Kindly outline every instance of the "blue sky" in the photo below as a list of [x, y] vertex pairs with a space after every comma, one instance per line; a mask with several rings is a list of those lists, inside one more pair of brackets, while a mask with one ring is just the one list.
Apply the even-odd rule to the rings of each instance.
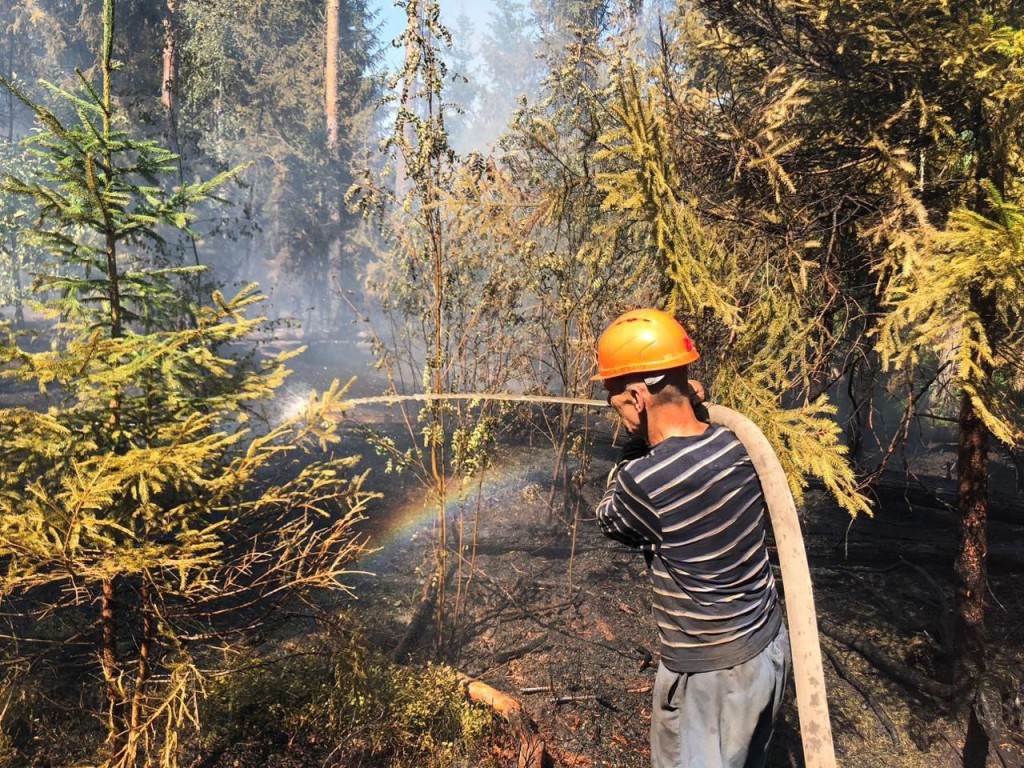
[[[457, 152], [479, 151], [493, 154], [499, 136], [504, 130], [509, 117], [518, 105], [518, 93], [505, 93], [492, 100], [485, 116], [477, 115], [458, 128], [455, 120], [448, 125], [451, 130], [450, 141]], [[469, 50], [476, 56], [479, 52], [479, 41], [487, 34], [494, 5], [493, 0], [440, 0], [442, 21], [453, 34], [455, 45], [462, 50]], [[395, 6], [392, 0], [372, 0], [371, 8], [379, 11], [380, 37], [385, 57], [384, 66], [392, 72], [400, 68], [405, 53], [400, 49], [390, 44], [404, 29], [406, 17], [403, 9]], [[476, 39], [464, 40], [458, 38], [459, 30], [455, 22], [464, 13], [469, 19]], [[480, 67], [470, 63], [469, 72], [462, 73], [473, 79], [480, 77]], [[527, 0], [516, 0], [524, 5]]]
[[[486, 31], [493, 3], [489, 0], [441, 0], [441, 20], [455, 33], [455, 19], [462, 13], [469, 17], [478, 37]], [[382, 27], [382, 41], [388, 48], [388, 56], [395, 56], [394, 63], [400, 61], [400, 54], [390, 48], [390, 42], [401, 33], [405, 23], [405, 15], [404, 10], [395, 6], [392, 0], [376, 0], [370, 7], [379, 10]], [[469, 46], [475, 50], [475, 44]], [[461, 41], [463, 45], [467, 41]]]

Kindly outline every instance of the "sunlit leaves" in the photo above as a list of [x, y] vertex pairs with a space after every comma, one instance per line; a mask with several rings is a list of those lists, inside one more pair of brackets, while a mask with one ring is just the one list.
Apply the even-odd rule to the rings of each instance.
[[690, 202], [679, 197], [665, 132], [658, 116], [651, 92], [641, 87], [636, 69], [627, 65], [619, 80], [619, 99], [611, 108], [619, 123], [602, 137], [602, 143], [609, 147], [598, 159], [620, 158], [625, 162], [621, 171], [601, 174], [598, 181], [605, 196], [603, 207], [634, 215], [650, 222], [652, 243], [670, 278], [670, 303], [686, 316], [700, 316], [706, 309], [728, 326], [735, 327], [739, 321], [734, 298], [729, 295], [726, 282], [716, 279], [723, 261], [720, 245], [704, 227]]
[[[903, 254], [885, 288], [888, 310], [879, 327], [879, 348], [885, 360], [898, 367], [918, 364], [921, 354], [953, 349], [957, 384], [967, 393], [989, 429], [999, 440], [1012, 445], [1024, 438], [1024, 420], [1006, 386], [1019, 387], [1023, 384], [1021, 350], [1024, 346], [1022, 287], [1024, 276], [1024, 215], [1019, 205], [1003, 200], [989, 183], [987, 191], [993, 219], [963, 207], [952, 212], [944, 230], [926, 230], [918, 247]], [[979, 306], [980, 297], [988, 297], [985, 306]], [[992, 313], [985, 318], [979, 312]]]
[[[52, 88], [65, 107], [60, 117], [14, 90], [38, 117], [39, 129], [31, 141], [36, 164], [5, 178], [4, 203], [20, 198], [35, 215], [21, 217], [19, 237], [47, 252], [50, 261], [36, 281], [48, 349], [3, 327], [0, 376], [38, 386], [37, 409], [0, 409], [0, 564], [0, 594], [32, 615], [88, 611], [101, 593], [105, 612], [102, 669], [115, 710], [133, 700], [133, 718], [112, 717], [107, 724], [112, 744], [126, 734], [127, 747], [107, 764], [136, 765], [133, 749], [163, 751], [166, 765], [176, 765], [179, 733], [195, 718], [197, 690], [183, 690], [195, 665], [188, 639], [219, 640], [236, 628], [218, 620], [241, 604], [275, 606], [288, 597], [318, 589], [345, 589], [344, 578], [364, 545], [352, 529], [369, 499], [352, 459], [328, 455], [337, 442], [335, 411], [345, 389], [336, 383], [301, 413], [282, 418], [273, 404], [293, 353], [244, 356], [237, 348], [264, 324], [255, 312], [264, 298], [252, 284], [232, 296], [216, 292], [200, 306], [191, 280], [202, 267], [169, 267], [153, 261], [146, 249], [172, 228], [188, 228], [198, 206], [218, 200], [214, 195], [239, 169], [196, 183], [179, 184], [176, 156], [155, 142], [133, 138], [108, 95], [113, 2], [105, 2], [104, 94], [86, 84], [82, 96]], [[156, 724], [172, 710], [179, 719], [158, 732]], [[146, 657], [154, 643], [165, 649], [158, 659]]]

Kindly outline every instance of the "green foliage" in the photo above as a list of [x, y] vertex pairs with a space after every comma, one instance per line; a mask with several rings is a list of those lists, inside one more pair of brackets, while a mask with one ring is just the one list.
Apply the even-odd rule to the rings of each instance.
[[66, 126], [52, 110], [35, 103], [2, 76], [0, 83], [34, 111], [41, 131], [27, 141], [40, 167], [35, 177], [26, 180], [9, 173], [4, 178], [4, 191], [13, 196], [32, 200], [40, 220], [22, 233], [28, 243], [46, 252], [56, 268], [38, 276], [38, 288], [58, 294], [48, 309], [68, 322], [106, 328], [118, 334], [125, 323], [146, 323], [152, 314], [172, 309], [161, 304], [175, 301], [173, 279], [189, 270], [152, 265], [138, 255], [126, 264], [117, 264], [117, 248], [123, 244], [135, 247], [137, 254], [145, 255], [142, 245], [162, 242], [161, 227], [186, 229], [195, 214], [189, 210], [213, 198], [213, 191], [241, 169], [219, 175], [208, 181], [183, 185], [169, 193], [154, 180], [176, 172], [175, 155], [155, 142], [133, 138], [126, 130], [111, 128], [111, 104], [83, 79], [83, 93], [79, 96], [49, 85], [56, 98], [73, 107], [78, 123]]
[[[493, 246], [474, 231], [470, 219], [480, 208], [480, 187], [484, 182], [482, 171], [460, 163], [449, 142], [446, 51], [451, 48], [451, 35], [439, 20], [438, 4], [412, 0], [404, 4], [408, 24], [397, 42], [405, 48], [405, 65], [391, 77], [390, 93], [381, 106], [394, 106], [394, 122], [381, 147], [394, 163], [395, 179], [383, 178], [349, 189], [350, 202], [378, 218], [387, 249], [368, 270], [367, 287], [387, 316], [388, 328], [375, 334], [376, 351], [395, 388], [413, 386], [429, 392], [495, 391], [504, 388], [513, 373], [514, 349], [495, 342], [509, 339], [516, 322], [514, 310], [520, 291], [512, 263], [495, 255]], [[407, 422], [415, 453], [401, 452], [391, 441], [377, 440], [377, 446], [391, 457], [390, 466], [413, 468], [422, 484], [443, 499], [448, 470], [474, 472], [486, 465], [483, 449], [494, 418], [489, 406], [462, 408], [433, 401]]]
[[[539, 92], [544, 66], [540, 56], [540, 39], [530, 9], [515, 0], [495, 0], [484, 30], [480, 36], [476, 54], [479, 65], [476, 111], [469, 122], [469, 134], [473, 139], [473, 148], [482, 151], [496, 147], [516, 109], [526, 100]], [[456, 42], [461, 33], [456, 29]]]
[[666, 134], [656, 114], [652, 92], [642, 92], [635, 67], [627, 63], [618, 79], [619, 95], [611, 110], [616, 122], [602, 137], [602, 143], [609, 148], [598, 155], [597, 160], [619, 160], [621, 170], [601, 174], [597, 180], [604, 195], [603, 207], [649, 223], [652, 245], [660, 258], [661, 271], [665, 274], [670, 311], [697, 318], [707, 312], [731, 329], [738, 325], [737, 308], [724, 279], [736, 274], [736, 263], [730, 261], [713, 233], [702, 226], [692, 203], [677, 198], [678, 184], [674, 177]]
[[[34, 286], [51, 323], [48, 350], [26, 345], [6, 326], [0, 346], [0, 376], [36, 386], [43, 407], [0, 409], [0, 437], [7, 447], [0, 470], [0, 597], [31, 617], [91, 614], [101, 605], [100, 671], [106, 684], [104, 718], [108, 734], [105, 754], [86, 739], [81, 748], [111, 765], [178, 764], [181, 738], [197, 725], [196, 710], [210, 649], [268, 619], [282, 604], [318, 591], [345, 591], [352, 563], [365, 549], [354, 528], [369, 498], [353, 457], [335, 457], [336, 413], [345, 390], [336, 382], [295, 417], [279, 420], [260, 415], [288, 374], [288, 354], [249, 358], [236, 351], [264, 322], [251, 314], [263, 299], [252, 284], [230, 298], [216, 291], [209, 306], [197, 307], [187, 300], [189, 270], [151, 265], [145, 246], [189, 225], [201, 205], [238, 170], [169, 190], [168, 177], [177, 177], [176, 156], [154, 142], [135, 138], [123, 127], [111, 97], [113, 2], [106, 0], [101, 88], [82, 77], [81, 94], [50, 88], [78, 120], [71, 124], [1, 79], [36, 114], [40, 132], [30, 140], [40, 166], [35, 175], [5, 179], [4, 194], [32, 202], [37, 212], [24, 236], [47, 252], [49, 262]], [[17, 644], [5, 647], [5, 664], [17, 664], [21, 657]], [[11, 630], [31, 638], [32, 625]]]
[[[1009, 445], [1018, 445], [1024, 437], [1024, 420], [1014, 397], [1024, 386], [1020, 354], [1024, 344], [1020, 319], [1024, 308], [1020, 301], [1024, 251], [1021, 246], [1024, 235], [1024, 212], [1018, 205], [1004, 201], [992, 185], [987, 183], [988, 203], [993, 219], [963, 207], [953, 211], [944, 230], [931, 232], [922, 247], [904, 258], [897, 273], [885, 284], [888, 311], [879, 326], [879, 347], [886, 363], [899, 367], [919, 365], [923, 354], [952, 352], [957, 387], [968, 393], [978, 413], [996, 438]], [[991, 296], [992, 317], [984, 318], [975, 305], [976, 296]]]
[[[783, 408], [783, 393], [803, 384], [809, 376], [816, 349], [812, 333], [819, 320], [807, 299], [807, 265], [796, 255], [773, 256], [743, 230], [708, 221], [699, 214], [695, 200], [687, 200], [673, 165], [665, 125], [665, 106], [659, 104], [655, 87], [643, 87], [636, 65], [627, 60], [620, 70], [618, 99], [612, 111], [616, 120], [601, 139], [608, 148], [601, 156], [619, 167], [600, 176], [606, 209], [641, 221], [667, 279], [668, 308], [681, 314], [699, 338], [713, 339], [716, 328], [727, 334], [724, 345], [707, 350], [717, 366], [710, 390], [717, 401], [741, 411], [756, 421], [776, 449], [798, 502], [809, 475], [819, 478], [851, 515], [871, 511], [866, 499], [859, 493], [854, 472], [845, 458], [846, 449], [839, 440], [840, 426], [830, 417], [836, 411], [822, 396], [797, 408]], [[774, 133], [779, 127], [773, 124], [764, 130]]]
[[[9, 196], [1, 196], [0, 201], [0, 305], [13, 308], [13, 321], [20, 326], [25, 320], [25, 305], [28, 299], [31, 274], [39, 260], [40, 254], [21, 234], [21, 228], [28, 213], [17, 199]], [[17, 145], [0, 143], [0, 164], [11, 172], [25, 167], [31, 162], [25, 151]]]
[[[796, 197], [837, 221], [850, 220], [856, 228], [844, 234], [833, 222], [829, 244], [847, 242], [838, 257], [856, 270], [835, 275], [837, 285], [867, 285], [868, 270], [875, 270], [884, 308], [878, 348], [887, 363], [911, 364], [926, 352], [939, 358], [958, 356], [958, 379], [999, 439], [1012, 441], [1019, 432], [1008, 413], [997, 416], [1007, 392], [994, 390], [992, 345], [1012, 349], [1017, 337], [1001, 308], [1011, 301], [997, 263], [1007, 253], [993, 231], [1009, 226], [1003, 206], [1018, 199], [1023, 132], [1020, 8], [1009, 2], [938, 5], [925, 1], [904, 3], [896, 15], [888, 3], [864, 0], [832, 6], [786, 0], [766, 8], [753, 3], [701, 2], [716, 30], [706, 47], [720, 67], [707, 77], [732, 101], [771, 77], [800, 96], [799, 119], [788, 119], [790, 142], [779, 149], [776, 160], [788, 173]], [[971, 234], [982, 239], [978, 247], [966, 246]], [[744, 131], [736, 131], [735, 141], [744, 146]], [[802, 56], [791, 45], [800, 38]]]
[[490, 451], [495, 440], [498, 423], [496, 417], [484, 416], [467, 428], [456, 428], [453, 432], [451, 440], [452, 448], [452, 467], [457, 473], [470, 478], [484, 471], [491, 463]]
[[[598, 132], [606, 118], [612, 91], [606, 75], [607, 63], [597, 35], [581, 34], [565, 47], [551, 44], [543, 62], [547, 70], [536, 102], [523, 102], [501, 142], [504, 153], [459, 219], [468, 231], [482, 234], [509, 263], [503, 273], [505, 294], [516, 300], [509, 314], [514, 320], [515, 345], [502, 343], [518, 362], [515, 377], [531, 392], [589, 396], [592, 389], [593, 349], [605, 317], [618, 309], [651, 301], [655, 263], [631, 229], [601, 211], [602, 195], [595, 178], [602, 169]], [[524, 420], [551, 442], [556, 456], [552, 478], [566, 490], [565, 501], [573, 500], [572, 489], [586, 471], [589, 441], [580, 433], [579, 410], [565, 405], [552, 412], [532, 411]], [[579, 459], [579, 473], [570, 479], [569, 456]], [[520, 22], [517, 35], [536, 34]]]
[[451, 668], [430, 665], [424, 669], [401, 667], [368, 654], [353, 638], [346, 643], [335, 637], [310, 638], [290, 650], [286, 645], [273, 660], [242, 653], [234, 662], [238, 672], [211, 682], [203, 714], [209, 744], [246, 760], [267, 759], [270, 753], [280, 751], [282, 760], [305, 764], [372, 765], [384, 768], [451, 768], [473, 764], [480, 745], [493, 734], [492, 714], [468, 701]]
[[179, 0], [181, 49], [181, 115], [179, 120], [184, 146], [194, 141], [201, 153], [188, 161], [195, 167], [229, 167], [242, 161], [252, 164], [245, 178], [251, 188], [243, 222], [231, 228], [246, 239], [235, 258], [247, 268], [264, 270], [273, 283], [274, 306], [284, 316], [314, 324], [307, 331], [341, 332], [337, 288], [346, 284], [364, 256], [358, 233], [359, 219], [343, 212], [342, 197], [352, 180], [352, 165], [374, 141], [371, 109], [380, 89], [372, 74], [380, 51], [373, 35], [374, 13], [363, 0], [340, 3], [337, 86], [339, 111], [337, 147], [328, 147], [324, 107], [325, 79], [324, 64], [325, 26], [323, 2], [280, 0], [223, 3], [212, 0]]
[[[945, 409], [955, 404], [960, 429], [957, 485], [961, 540], [955, 571], [957, 660], [953, 666], [959, 692], [973, 689], [985, 666], [986, 496], [990, 441], [993, 437], [1013, 448], [1022, 438], [1018, 237], [1024, 134], [1021, 6], [1013, 1], [940, 3], [918, 0], [899, 3], [859, 0], [840, 4], [784, 0], [777, 2], [703, 0], [698, 4], [711, 26], [697, 83], [712, 94], [710, 114], [732, 116], [736, 125], [715, 177], [720, 183], [738, 160], [754, 125], [742, 117], [770, 81], [798, 93], [801, 104], [788, 123], [791, 142], [782, 143], [776, 160], [793, 184], [773, 187], [779, 206], [757, 205], [752, 195], [766, 188], [755, 172], [736, 173], [721, 200], [743, 200], [731, 210], [716, 204], [715, 211], [750, 222], [773, 221], [774, 239], [784, 247], [810, 233], [819, 245], [820, 295], [836, 340], [818, 335], [851, 377], [867, 368], [866, 391], [874, 389], [873, 371], [885, 366], [893, 382], [924, 382], [922, 390], [908, 390], [896, 434], [878, 468], [883, 470], [899, 439], [904, 438], [923, 398]], [[693, 138], [702, 149], [717, 145], [693, 130], [679, 138]], [[855, 403], [865, 426], [873, 420], [870, 404]]]

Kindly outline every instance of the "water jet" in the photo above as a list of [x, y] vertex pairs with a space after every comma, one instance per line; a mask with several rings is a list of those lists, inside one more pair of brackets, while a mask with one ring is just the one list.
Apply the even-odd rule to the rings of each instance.
[[[777, 547], [782, 578], [786, 591], [786, 611], [792, 649], [793, 670], [805, 763], [808, 768], [835, 768], [836, 764], [812, 586], [799, 518], [786, 476], [771, 445], [757, 426], [739, 413], [720, 405], [708, 404], [708, 411], [711, 422], [732, 430], [747, 450], [761, 483]], [[408, 395], [386, 395], [340, 400], [339, 408], [377, 404], [388, 405], [413, 401], [488, 401], [575, 405], [583, 407], [609, 407], [604, 400], [572, 397], [507, 393], [419, 393]]]

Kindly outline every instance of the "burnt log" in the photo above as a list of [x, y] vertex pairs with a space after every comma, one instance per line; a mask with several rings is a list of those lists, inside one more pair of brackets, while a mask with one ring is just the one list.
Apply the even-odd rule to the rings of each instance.
[[544, 741], [539, 737], [535, 724], [518, 700], [479, 680], [460, 674], [458, 678], [468, 698], [472, 701], [488, 707], [504, 719], [519, 741], [518, 768], [550, 768], [553, 764]]

